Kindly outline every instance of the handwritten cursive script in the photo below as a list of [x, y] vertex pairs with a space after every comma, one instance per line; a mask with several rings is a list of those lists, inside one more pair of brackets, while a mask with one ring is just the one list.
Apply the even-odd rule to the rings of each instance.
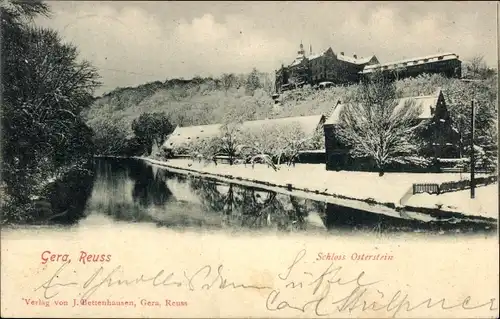
[[72, 282], [64, 283], [58, 282], [59, 277], [63, 274], [63, 270], [67, 267], [69, 263], [63, 263], [51, 277], [40, 286], [35, 289], [35, 292], [43, 288], [43, 298], [50, 299], [58, 295], [62, 287], [80, 287], [84, 291], [78, 295], [82, 299], [88, 299], [99, 289], [106, 287], [121, 286], [132, 286], [142, 284], [148, 284], [154, 287], [163, 287], [167, 286], [184, 287], [192, 291], [198, 289], [208, 290], [216, 288], [219, 289], [226, 289], [230, 288], [235, 289], [254, 289], [259, 290], [272, 288], [270, 287], [244, 284], [232, 282], [225, 277], [223, 273], [224, 268], [221, 264], [215, 270], [209, 265], [205, 265], [190, 275], [184, 270], [182, 280], [174, 280], [174, 272], [167, 273], [164, 269], [160, 270], [153, 276], [147, 276], [143, 274], [133, 279], [124, 279], [120, 276], [123, 266], [119, 265], [107, 273], [102, 265], [86, 280], [79, 282]]
[[147, 285], [154, 288], [169, 287], [191, 290], [211, 290], [248, 289], [269, 291], [264, 305], [269, 312], [284, 311], [310, 312], [318, 316], [327, 316], [336, 313], [373, 312], [390, 314], [393, 318], [402, 313], [407, 313], [422, 309], [430, 309], [444, 311], [455, 309], [470, 310], [483, 308], [491, 311], [498, 310], [496, 298], [478, 302], [469, 295], [459, 301], [443, 297], [414, 301], [409, 292], [405, 292], [401, 289], [388, 293], [378, 286], [383, 281], [370, 279], [364, 271], [352, 275], [352, 270], [331, 263], [319, 272], [311, 272], [305, 263], [307, 252], [301, 249], [295, 256], [290, 264], [277, 275], [276, 287], [233, 282], [226, 276], [223, 264], [215, 266], [205, 265], [192, 272], [186, 270], [176, 273], [161, 269], [151, 275], [142, 274], [131, 279], [124, 279], [125, 266], [119, 265], [113, 268], [98, 267], [88, 278], [73, 280], [61, 280], [72, 275], [68, 268], [69, 262], [64, 263], [34, 291], [42, 290], [44, 299], [50, 299], [70, 288], [77, 288], [79, 299], [88, 299], [98, 291], [109, 287]]
[[[424, 308], [431, 309], [450, 310], [460, 308], [464, 310], [470, 310], [482, 308], [487, 308], [491, 311], [499, 309], [495, 305], [496, 299], [492, 298], [487, 301], [479, 302], [474, 302], [470, 295], [461, 300], [453, 302], [441, 297], [437, 300], [430, 298], [415, 302], [411, 300], [410, 295], [400, 290], [390, 294], [379, 290], [377, 284], [382, 281], [371, 281], [367, 279], [364, 271], [348, 279], [341, 276], [342, 266], [335, 267], [333, 262], [317, 276], [312, 273], [298, 270], [300, 264], [306, 255], [306, 250], [301, 250], [296, 256], [291, 264], [287, 267], [285, 272], [278, 275], [279, 280], [283, 282], [285, 289], [273, 289], [269, 294], [266, 300], [266, 308], [270, 311], [278, 311], [287, 309], [304, 313], [309, 309], [317, 316], [326, 316], [334, 314], [335, 312], [352, 314], [356, 310], [362, 312], [382, 312], [391, 314], [393, 318], [402, 312], [410, 312]], [[283, 294], [293, 289], [294, 304], [287, 298], [282, 298]], [[304, 302], [297, 302], [297, 295], [305, 298]], [[299, 280], [294, 278], [304, 278]]]

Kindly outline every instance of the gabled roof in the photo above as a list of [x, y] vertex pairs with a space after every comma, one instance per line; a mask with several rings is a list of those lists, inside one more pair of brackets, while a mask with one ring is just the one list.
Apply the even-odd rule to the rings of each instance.
[[[250, 121], [243, 122], [241, 126], [241, 130], [257, 131], [261, 130], [263, 126], [270, 126], [274, 125], [283, 126], [289, 126], [295, 123], [299, 125], [306, 135], [310, 136], [314, 133], [323, 118], [323, 115], [313, 115], [311, 116], [304, 116], [270, 119]], [[211, 125], [194, 126], [184, 127], [177, 127], [167, 139], [163, 145], [165, 147], [170, 148], [177, 147], [183, 144], [189, 143], [196, 140], [204, 138], [208, 138], [216, 136], [220, 133], [221, 124], [213, 124]]]
[[337, 59], [350, 63], [360, 65], [369, 63], [375, 56], [373, 54], [372, 56], [356, 58], [349, 56], [338, 54], [337, 57]]
[[454, 53], [441, 53], [437, 54], [407, 59], [380, 64], [368, 65], [364, 69], [361, 73], [370, 73], [377, 69], [383, 68], [384, 69], [391, 69], [408, 67], [412, 66], [425, 64], [432, 63], [439, 61], [448, 60], [458, 60], [459, 56]]
[[[358, 65], [368, 64], [374, 57], [376, 59], [375, 55], [373, 55], [366, 57], [362, 57], [356, 58], [349, 56], [348, 56], [341, 54], [337, 54], [336, 56], [338, 60]], [[316, 59], [325, 55], [332, 48], [329, 48], [319, 53], [310, 55], [311, 56], [306, 56], [305, 58], [310, 61]], [[300, 55], [288, 66], [294, 66], [300, 64], [304, 58], [304, 56]]]
[[309, 60], [313, 60], [320, 57], [325, 55], [328, 51], [330, 48], [325, 50], [320, 53], [314, 54], [307, 57]]
[[288, 66], [293, 66], [301, 64], [304, 59], [308, 59], [304, 56], [300, 55], [295, 58], [295, 60]]
[[[436, 108], [440, 97], [442, 93], [441, 89], [438, 89], [435, 94], [431, 95], [421, 96], [406, 97], [398, 99], [398, 103], [394, 110], [398, 110], [405, 106], [406, 101], [414, 100], [417, 106], [421, 108], [421, 112], [418, 119], [429, 119], [433, 117], [433, 112]], [[335, 125], [340, 123], [340, 115], [346, 104], [338, 103], [333, 111], [325, 121], [325, 125]]]
[[206, 138], [214, 136], [218, 134], [221, 126], [220, 124], [215, 124], [211, 125], [206, 125], [196, 126], [182, 127], [178, 126], [170, 135], [165, 142], [164, 146], [168, 148], [177, 147], [183, 144], [188, 143], [192, 140], [194, 140], [202, 138]]

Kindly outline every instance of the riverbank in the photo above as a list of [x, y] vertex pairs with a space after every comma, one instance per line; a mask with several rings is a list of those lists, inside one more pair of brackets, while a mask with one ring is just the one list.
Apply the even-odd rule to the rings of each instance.
[[254, 168], [250, 165], [207, 164], [185, 159], [174, 159], [166, 161], [161, 161], [148, 158], [140, 157], [138, 158], [155, 165], [162, 166], [174, 171], [215, 179], [225, 182], [231, 182], [250, 186], [254, 186], [313, 199], [400, 218], [407, 218], [423, 220], [454, 218], [482, 219], [492, 221], [498, 219], [498, 201], [497, 196], [490, 197], [497, 188], [497, 184], [476, 188], [476, 199], [470, 200], [466, 191], [440, 195], [414, 195], [406, 200], [406, 205], [400, 205], [401, 198], [407, 194], [413, 183], [424, 183], [429, 182], [440, 183], [448, 181], [456, 181], [467, 176], [456, 173], [425, 174], [413, 173], [387, 173], [381, 177], [376, 173], [362, 172], [342, 172], [326, 171], [322, 164], [298, 164], [294, 167], [282, 166], [279, 171], [275, 171], [263, 164], [256, 164]]
[[0, 198], [2, 198], [2, 213], [0, 217], [0, 225], [19, 224], [47, 224], [55, 221], [64, 222], [76, 217], [84, 204], [88, 190], [86, 186], [89, 180], [92, 180], [92, 157], [84, 157], [78, 161], [55, 168], [54, 166], [46, 165], [44, 170], [25, 170], [16, 182], [11, 179], [9, 186], [4, 180], [0, 185]]

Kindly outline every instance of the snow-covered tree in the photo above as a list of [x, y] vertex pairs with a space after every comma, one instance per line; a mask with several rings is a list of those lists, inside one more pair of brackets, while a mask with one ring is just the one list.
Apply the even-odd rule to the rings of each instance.
[[300, 151], [308, 149], [312, 142], [313, 136], [307, 136], [306, 134], [298, 124], [291, 124], [293, 125], [281, 126], [277, 127], [277, 132], [276, 136], [277, 140], [276, 146], [274, 151], [274, 155], [277, 159], [278, 166], [281, 162], [283, 157], [286, 161], [287, 165], [294, 163], [298, 156]]
[[264, 125], [257, 131], [245, 131], [243, 140], [244, 150], [247, 157], [267, 155], [274, 160], [277, 166], [284, 162], [290, 166], [296, 159], [300, 151], [314, 148], [316, 135], [309, 137], [297, 123], [292, 123], [289, 125]]
[[496, 74], [496, 70], [488, 67], [482, 55], [475, 55], [465, 62], [463, 66], [463, 77], [471, 79], [486, 79], [490, 78]]
[[392, 163], [411, 163], [426, 162], [415, 156], [420, 146], [417, 130], [420, 126], [418, 118], [420, 111], [413, 100], [406, 101], [402, 107], [398, 106], [397, 94], [395, 86], [381, 74], [375, 74], [370, 80], [360, 85], [357, 93], [351, 100], [347, 102], [340, 116], [340, 123], [337, 133], [339, 137], [343, 142], [351, 147], [350, 156], [369, 158], [373, 159], [381, 176], [385, 168]]
[[247, 78], [245, 87], [247, 95], [253, 95], [254, 91], [262, 87], [260, 79], [258, 70], [254, 67]]
[[81, 176], [91, 176], [85, 168], [91, 160], [94, 150], [91, 130], [85, 123], [81, 115], [83, 110], [92, 104], [94, 89], [99, 85], [97, 71], [90, 63], [81, 59], [75, 46], [64, 42], [60, 35], [54, 30], [38, 27], [33, 24], [35, 18], [40, 15], [49, 17], [50, 11], [48, 5], [40, 1], [25, 1], [5, 0], [0, 2], [0, 45], [2, 74], [1, 79], [2, 111], [0, 115], [2, 131], [1, 137], [2, 153], [1, 181], [2, 195], [2, 217], [0, 221], [32, 221], [51, 213], [57, 215], [59, 207], [66, 207], [62, 195], [49, 210], [39, 209], [33, 199], [50, 194], [50, 181], [60, 180], [76, 171], [82, 172]]

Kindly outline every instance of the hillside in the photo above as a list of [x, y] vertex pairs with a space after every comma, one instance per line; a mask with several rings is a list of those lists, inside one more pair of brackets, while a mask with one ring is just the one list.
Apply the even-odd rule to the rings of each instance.
[[[218, 123], [236, 118], [246, 120], [325, 114], [338, 100], [355, 93], [356, 85], [329, 88], [322, 90], [315, 90], [308, 86], [298, 90], [284, 92], [279, 99], [280, 103], [276, 104], [272, 98], [273, 86], [269, 75], [261, 74], [252, 80], [252, 74], [236, 76], [230, 82], [223, 77], [219, 79], [207, 78], [197, 78], [190, 80], [174, 80], [152, 82], [133, 88], [119, 88], [95, 100], [92, 106], [84, 114], [88, 124], [95, 130], [98, 139], [106, 140], [119, 134], [123, 138], [132, 136], [131, 122], [141, 114], [147, 112], [165, 112], [173, 124], [184, 126]], [[497, 79], [496, 75], [480, 83], [469, 83], [436, 75], [423, 75], [418, 77], [397, 81], [396, 86], [402, 96], [411, 96], [433, 94], [439, 86], [443, 91], [449, 109], [453, 117], [468, 117], [468, 108], [472, 95], [478, 101], [479, 112], [478, 116], [484, 119], [496, 119]]]

